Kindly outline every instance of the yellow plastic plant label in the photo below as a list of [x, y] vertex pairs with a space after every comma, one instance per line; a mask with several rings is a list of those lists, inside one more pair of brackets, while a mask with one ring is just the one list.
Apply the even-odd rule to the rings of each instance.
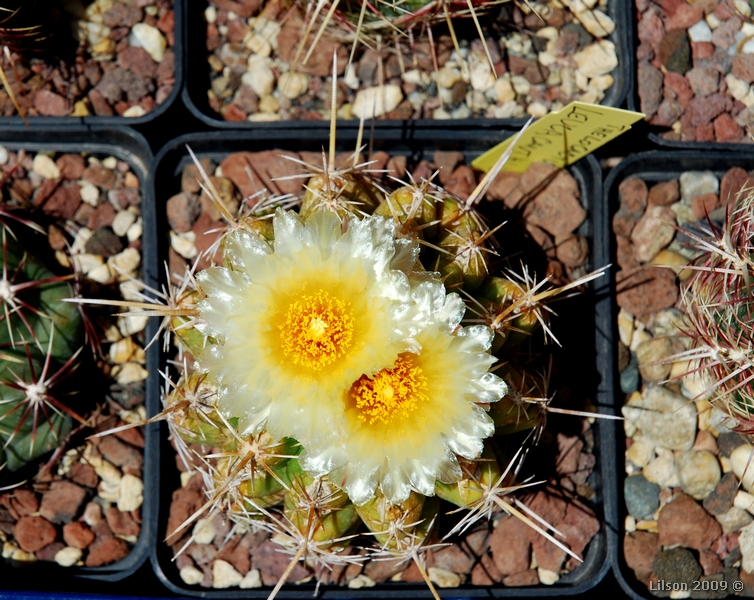
[[[534, 162], [546, 162], [561, 168], [573, 163], [630, 129], [632, 124], [644, 118], [643, 113], [574, 101], [556, 113], [552, 113], [540, 119], [531, 125], [523, 132], [503, 170], [522, 173]], [[485, 153], [472, 162], [472, 166], [487, 173], [514, 139], [514, 135]]]

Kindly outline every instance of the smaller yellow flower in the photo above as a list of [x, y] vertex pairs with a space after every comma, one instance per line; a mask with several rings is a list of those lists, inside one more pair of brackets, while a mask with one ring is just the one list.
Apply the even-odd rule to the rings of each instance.
[[197, 362], [210, 372], [218, 385], [218, 404], [226, 415], [239, 418], [239, 429], [245, 433], [257, 433], [265, 428], [274, 438], [293, 437], [306, 447], [336, 444], [346, 424], [341, 398], [355, 379], [393, 365], [398, 354], [417, 347], [414, 335], [432, 321], [436, 300], [444, 295], [442, 285], [438, 280], [412, 282], [418, 251], [417, 243], [396, 239], [394, 222], [382, 217], [352, 218], [343, 225], [336, 214], [321, 210], [303, 221], [295, 213], [278, 210], [273, 220], [275, 239], [272, 246], [252, 232], [238, 231], [226, 237], [223, 253], [223, 267], [212, 267], [197, 274], [197, 280], [206, 297], [198, 306], [201, 332], [217, 340], [202, 352]]
[[394, 503], [405, 501], [413, 489], [424, 495], [434, 495], [435, 481], [450, 483], [462, 478], [457, 458], [475, 459], [482, 453], [484, 439], [494, 433], [494, 424], [482, 405], [499, 400], [507, 391], [505, 383], [488, 369], [497, 360], [488, 352], [494, 335], [486, 326], [463, 327], [453, 334], [447, 333], [447, 321], [435, 323], [416, 336], [422, 351], [400, 353], [392, 366], [384, 368], [372, 376], [364, 375], [354, 382], [343, 398], [348, 427], [341, 446], [320, 447], [306, 446], [301, 458], [303, 468], [318, 474], [328, 474], [332, 481], [344, 488], [354, 503], [360, 506], [372, 498], [378, 485], [388, 500]]

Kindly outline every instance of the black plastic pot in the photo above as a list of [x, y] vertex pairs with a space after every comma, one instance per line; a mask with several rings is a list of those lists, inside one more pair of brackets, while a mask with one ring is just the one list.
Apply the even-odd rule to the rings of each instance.
[[[754, 169], [754, 152], [741, 148], [738, 153], [729, 153], [718, 151], [653, 151], [634, 155], [622, 161], [606, 178], [604, 188], [604, 204], [607, 215], [613, 215], [619, 206], [618, 186], [629, 177], [639, 177], [649, 185], [678, 178], [684, 171], [699, 171], [710, 170], [720, 177], [731, 167], [740, 167], [746, 170]], [[623, 493], [623, 483], [626, 477], [624, 465], [625, 435], [621, 430], [617, 435], [616, 468], [613, 474], [613, 483], [616, 490], [619, 514], [618, 541], [618, 550], [613, 557], [613, 568], [616, 578], [626, 595], [635, 600], [654, 598], [645, 585], [636, 579], [633, 572], [626, 564], [623, 551], [624, 525], [627, 513]], [[618, 337], [617, 332], [617, 323], [611, 323], [609, 327], [613, 332], [612, 337], [614, 341], [613, 356], [617, 356]], [[620, 411], [623, 395], [616, 383], [614, 395], [616, 403], [616, 415]], [[614, 262], [616, 252], [614, 236], [610, 235], [610, 254]], [[617, 381], [617, 363], [611, 367], [616, 373], [613, 380]], [[615, 294], [613, 285], [613, 299]]]
[[[186, 6], [183, 0], [175, 0], [174, 5], [175, 26], [174, 30], [175, 38], [173, 49], [175, 56], [175, 82], [170, 94], [165, 101], [141, 117], [104, 116], [68, 117], [36, 116], [27, 118], [29, 125], [28, 129], [41, 131], [45, 129], [64, 127], [80, 128], [86, 126], [109, 128], [146, 125], [167, 113], [179, 96], [183, 87], [185, 60], [185, 47], [186, 39], [183, 34], [186, 10]], [[0, 116], [0, 127], [19, 127], [24, 126], [23, 120], [19, 115], [8, 117]]]
[[[595, 453], [598, 463], [590, 481], [596, 491], [594, 506], [602, 527], [588, 547], [583, 565], [550, 587], [544, 585], [533, 588], [506, 588], [502, 584], [489, 587], [465, 586], [439, 591], [443, 597], [556, 597], [582, 595], [598, 584], [607, 572], [614, 553], [617, 516], [615, 484], [610, 471], [615, 463], [614, 432], [611, 422], [598, 420], [595, 426]], [[252, 134], [235, 134], [220, 132], [182, 136], [164, 147], [156, 157], [155, 180], [157, 197], [161, 199], [157, 211], [161, 224], [165, 221], [164, 201], [179, 191], [182, 171], [191, 160], [186, 149], [187, 144], [200, 159], [206, 157], [219, 161], [230, 153], [238, 151], [259, 151], [273, 148], [320, 151], [324, 141], [314, 132], [283, 131], [274, 141], [262, 141]], [[589, 348], [584, 369], [600, 379], [590, 391], [601, 412], [609, 412], [613, 403], [611, 307], [606, 285], [597, 280], [597, 287], [589, 292], [583, 310], [587, 323], [573, 323], [580, 333], [579, 348]], [[166, 469], [162, 472], [156, 542], [152, 547], [152, 565], [160, 581], [174, 593], [185, 596], [231, 599], [266, 597], [270, 590], [216, 590], [186, 585], [180, 578], [169, 547], [162, 542], [166, 528], [171, 494], [179, 485], [177, 471], [173, 465], [172, 473]], [[601, 202], [601, 176], [596, 160], [590, 157], [569, 168], [581, 189], [581, 200], [589, 216], [578, 232], [588, 238], [592, 252], [589, 268], [606, 264], [608, 259], [608, 219]], [[420, 138], [433, 132], [417, 131], [415, 138], [405, 139], [401, 130], [380, 130], [373, 149], [386, 151], [393, 155], [406, 155], [415, 159], [430, 158], [435, 150], [461, 150], [468, 162], [511, 133], [458, 137], [449, 135], [442, 140], [426, 141]], [[320, 585], [318, 598], [408, 598], [431, 597], [424, 584], [388, 583], [358, 590]], [[279, 598], [306, 598], [317, 594], [315, 584], [284, 585]], [[162, 465], [174, 464], [173, 451], [167, 442], [167, 427], [162, 427]], [[352, 147], [354, 139], [341, 136], [339, 148], [342, 152]], [[164, 232], [161, 239], [162, 248], [168, 247]]]
[[[218, 129], [251, 130], [259, 132], [261, 137], [268, 137], [283, 129], [300, 131], [304, 129], [312, 129], [325, 136], [329, 126], [327, 122], [320, 121], [236, 122], [227, 122], [208, 105], [207, 92], [210, 88], [209, 67], [207, 61], [206, 36], [206, 23], [203, 17], [203, 12], [207, 6], [206, 0], [175, 0], [179, 3], [185, 3], [184, 37], [186, 41], [185, 66], [186, 79], [182, 96], [184, 103], [194, 116], [205, 124]], [[634, 69], [633, 64], [634, 49], [631, 44], [632, 36], [628, 26], [631, 21], [631, 3], [625, 0], [608, 0], [607, 13], [616, 24], [615, 30], [606, 38], [615, 44], [618, 65], [612, 74], [615, 81], [600, 104], [613, 107], [621, 107], [628, 93]], [[436, 139], [442, 139], [449, 133], [473, 130], [487, 130], [505, 127], [517, 128], [522, 126], [528, 119], [518, 118], [514, 119], [452, 119], [439, 122], [432, 119], [422, 119], [406, 121], [377, 119], [374, 124], [379, 129], [386, 129], [423, 127], [436, 132]], [[358, 128], [358, 119], [347, 121], [339, 121], [339, 131]]]
[[[140, 535], [127, 557], [113, 564], [100, 567], [61, 567], [54, 563], [39, 562], [21, 567], [13, 567], [4, 561], [0, 562], [0, 597], [8, 595], [19, 596], [29, 593], [33, 595], [52, 592], [74, 596], [83, 590], [111, 594], [121, 592], [123, 588], [114, 584], [134, 574], [146, 560], [156, 529], [157, 482], [159, 478], [155, 457], [158, 443], [158, 431], [154, 425], [148, 425], [143, 430], [145, 437], [143, 473], [144, 499], [141, 512], [142, 518]], [[6, 129], [0, 133], [0, 145], [14, 151], [23, 149], [32, 152], [86, 153], [97, 156], [114, 156], [129, 163], [141, 183], [143, 232], [142, 247], [142, 279], [148, 285], [154, 288], [158, 278], [158, 262], [155, 244], [156, 232], [155, 207], [150, 171], [152, 155], [144, 137], [130, 130], [51, 128], [42, 131], [33, 129]], [[153, 415], [159, 402], [159, 347], [155, 344], [147, 350], [146, 366], [149, 371], [145, 393], [147, 413]], [[150, 321], [145, 332], [148, 339], [155, 334], [158, 324]]]

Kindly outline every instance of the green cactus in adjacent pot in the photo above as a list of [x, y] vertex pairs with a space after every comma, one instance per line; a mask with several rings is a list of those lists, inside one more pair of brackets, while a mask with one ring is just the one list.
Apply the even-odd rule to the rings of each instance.
[[[40, 240], [29, 239], [30, 233], [2, 223], [0, 297], [0, 430], [0, 464], [6, 471], [15, 471], [33, 459], [57, 447], [79, 417], [69, 406], [66, 398], [65, 379], [75, 369], [84, 340], [84, 326], [79, 307], [64, 301], [74, 295], [70, 277], [57, 275], [48, 269], [40, 259], [25, 249], [39, 244]], [[19, 222], [6, 213], [4, 220]], [[28, 239], [28, 244], [22, 244], [21, 239]]]

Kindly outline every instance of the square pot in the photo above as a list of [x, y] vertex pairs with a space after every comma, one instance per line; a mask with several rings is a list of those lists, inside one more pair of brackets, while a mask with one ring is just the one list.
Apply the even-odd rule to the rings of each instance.
[[[602, 525], [585, 552], [585, 563], [552, 586], [541, 585], [533, 588], [507, 588], [499, 584], [488, 587], [466, 585], [439, 593], [455, 597], [470, 597], [489, 594], [495, 597], [546, 596], [578, 595], [597, 585], [608, 570], [608, 557], [614, 544], [611, 531], [615, 531], [614, 493], [604, 484], [610, 481], [608, 471], [613, 463], [613, 430], [599, 419], [593, 427], [595, 452], [598, 464], [589, 480], [596, 493], [593, 504]], [[180, 191], [183, 169], [192, 162], [186, 150], [187, 144], [199, 159], [209, 158], [218, 162], [232, 152], [277, 149], [318, 152], [324, 142], [318, 135], [297, 132], [295, 137], [284, 132], [273, 141], [259, 139], [254, 134], [213, 133], [182, 136], [164, 147], [157, 156], [155, 173], [156, 195], [167, 199]], [[591, 377], [588, 392], [599, 411], [607, 409], [612, 401], [610, 315], [609, 298], [600, 285], [592, 304], [589, 300], [579, 315], [589, 320], [589, 326], [579, 327], [581, 320], [574, 324], [585, 345], [586, 369]], [[173, 593], [210, 598], [266, 597], [270, 590], [216, 589], [187, 585], [180, 577], [170, 549], [162, 540], [166, 532], [171, 495], [180, 485], [177, 469], [166, 466], [162, 472], [158, 532], [152, 551], [152, 565], [158, 577]], [[577, 182], [588, 217], [578, 232], [588, 239], [592, 252], [588, 267], [603, 264], [608, 252], [605, 245], [606, 217], [599, 202], [601, 182], [596, 162], [590, 158], [570, 167], [569, 172]], [[394, 156], [406, 156], [413, 160], [432, 159], [433, 151], [459, 150], [468, 161], [500, 140], [481, 136], [471, 139], [449, 137], [439, 142], [419, 138], [429, 133], [424, 130], [416, 131], [416, 137], [407, 140], [401, 131], [383, 132], [374, 143], [374, 150], [383, 150]], [[319, 593], [324, 597], [430, 597], [423, 583], [386, 583], [358, 590], [332, 586], [319, 586]], [[314, 582], [298, 585], [284, 585], [280, 597], [305, 597], [315, 592]], [[167, 426], [162, 426], [161, 464], [174, 465], [174, 452], [167, 441]], [[355, 142], [345, 134], [338, 147], [344, 150]], [[166, 256], [168, 243], [164, 235], [160, 238], [162, 256]], [[163, 206], [158, 210], [162, 225], [166, 223], [165, 210]]]

